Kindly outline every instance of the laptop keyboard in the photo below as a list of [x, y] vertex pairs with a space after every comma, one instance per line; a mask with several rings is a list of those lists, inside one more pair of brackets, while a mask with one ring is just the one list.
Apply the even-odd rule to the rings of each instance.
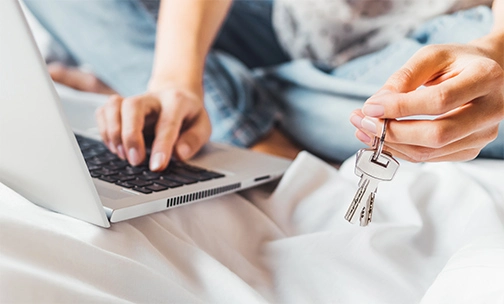
[[177, 160], [172, 160], [167, 168], [161, 172], [153, 172], [148, 169], [147, 163], [137, 166], [132, 166], [126, 161], [122, 160], [108, 150], [103, 143], [92, 139], [76, 135], [77, 140], [89, 170], [92, 177], [146, 194], [165, 190], [169, 188], [174, 188], [195, 183], [224, 177], [226, 175], [189, 165]]

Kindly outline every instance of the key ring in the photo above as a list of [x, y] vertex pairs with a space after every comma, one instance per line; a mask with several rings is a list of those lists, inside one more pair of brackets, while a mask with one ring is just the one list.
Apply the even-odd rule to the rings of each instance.
[[384, 122], [382, 132], [380, 138], [378, 142], [378, 137], [375, 137], [375, 141], [373, 145], [374, 146], [378, 145], [372, 159], [373, 161], [377, 161], [377, 160], [379, 156], [382, 152], [385, 139], [387, 126], [388, 122], [388, 119], [385, 119]]

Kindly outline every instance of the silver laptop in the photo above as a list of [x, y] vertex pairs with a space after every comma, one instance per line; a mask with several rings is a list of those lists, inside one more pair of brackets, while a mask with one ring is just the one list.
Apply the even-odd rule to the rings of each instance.
[[[93, 111], [82, 111], [75, 100], [66, 101], [64, 108], [47, 72], [46, 67], [28, 27], [18, 0], [0, 0], [0, 181], [29, 200], [48, 209], [108, 228], [111, 222], [116, 222], [200, 201], [264, 183], [280, 177], [290, 164], [289, 160], [213, 143], [207, 144], [198, 155], [186, 163], [174, 161], [167, 171], [160, 174], [154, 173], [143, 167], [132, 167], [110, 154], [97, 139], [93, 128], [84, 122], [93, 120]], [[77, 138], [67, 114], [74, 116], [79, 128]]]

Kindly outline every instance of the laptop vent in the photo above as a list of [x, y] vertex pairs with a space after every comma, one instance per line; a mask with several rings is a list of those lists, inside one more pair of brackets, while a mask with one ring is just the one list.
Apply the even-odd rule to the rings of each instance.
[[226, 186], [210, 189], [194, 193], [171, 198], [167, 200], [167, 207], [175, 206], [187, 203], [192, 201], [201, 199], [219, 194], [233, 190], [241, 188], [241, 183], [237, 183]]

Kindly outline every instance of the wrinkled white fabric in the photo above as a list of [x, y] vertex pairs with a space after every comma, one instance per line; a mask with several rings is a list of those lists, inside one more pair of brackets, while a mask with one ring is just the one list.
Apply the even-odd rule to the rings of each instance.
[[349, 224], [342, 218], [357, 187], [357, 178], [353, 172], [353, 158], [337, 170], [307, 153], [301, 153], [273, 192], [270, 185], [115, 224], [109, 229], [103, 229], [72, 218], [45, 210], [27, 201], [4, 186], [0, 184], [0, 303], [36, 302], [41, 303], [63, 302], [206, 303], [419, 303], [428, 289], [424, 303], [462, 303], [457, 299], [486, 299], [488, 303], [501, 303], [504, 292], [502, 284], [503, 249], [503, 236], [504, 176], [504, 161], [481, 160], [467, 163], [443, 163], [418, 165], [403, 163], [394, 181], [380, 184], [376, 202], [373, 223], [365, 228]]

